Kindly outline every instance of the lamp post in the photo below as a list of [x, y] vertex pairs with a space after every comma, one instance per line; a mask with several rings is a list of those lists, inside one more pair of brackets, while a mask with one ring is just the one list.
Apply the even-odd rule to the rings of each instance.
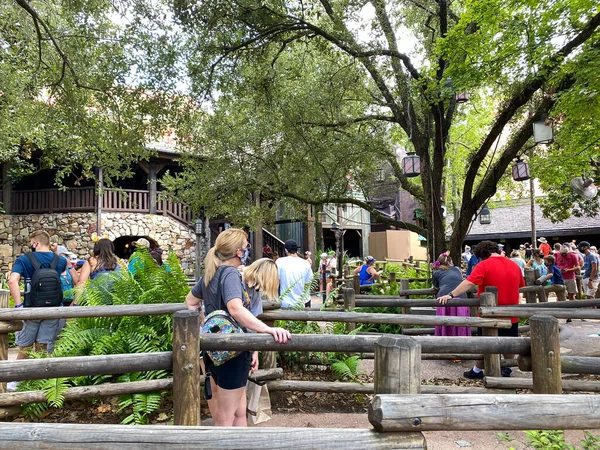
[[333, 222], [331, 228], [334, 233], [336, 244], [337, 271], [338, 274], [343, 273], [341, 272], [342, 264], [341, 258], [342, 254], [342, 242], [344, 231], [340, 224]]

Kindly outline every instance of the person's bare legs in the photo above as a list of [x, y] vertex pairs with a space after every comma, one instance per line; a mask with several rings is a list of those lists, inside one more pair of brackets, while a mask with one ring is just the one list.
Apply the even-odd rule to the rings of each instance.
[[216, 426], [246, 426], [246, 409], [245, 386], [237, 389], [229, 390], [220, 388], [211, 382], [213, 398], [213, 408], [210, 409]]

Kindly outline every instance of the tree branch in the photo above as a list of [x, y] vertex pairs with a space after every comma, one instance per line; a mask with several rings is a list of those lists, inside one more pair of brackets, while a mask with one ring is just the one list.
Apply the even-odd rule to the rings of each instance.
[[463, 204], [468, 203], [472, 197], [474, 184], [478, 170], [493, 144], [500, 135], [506, 125], [521, 107], [525, 105], [550, 77], [570, 53], [589, 39], [600, 24], [600, 12], [590, 20], [578, 35], [569, 42], [542, 64], [542, 69], [528, 81], [524, 83], [523, 87], [510, 98], [496, 119], [491, 129], [478, 151], [470, 158], [464, 184], [463, 197]]

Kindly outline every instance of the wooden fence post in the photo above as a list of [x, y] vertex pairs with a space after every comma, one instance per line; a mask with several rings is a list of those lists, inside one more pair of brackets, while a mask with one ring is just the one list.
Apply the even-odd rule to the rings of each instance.
[[394, 272], [390, 272], [389, 275], [389, 282], [390, 284], [396, 282], [396, 273]]
[[[405, 278], [402, 278], [399, 280], [400, 284], [400, 289], [401, 291], [405, 291], [410, 289], [410, 284], [409, 279]], [[402, 310], [402, 314], [411, 314], [411, 308], [409, 307], [402, 307], [401, 312]], [[400, 298], [404, 298], [408, 299], [410, 297], [406, 296], [400, 296]], [[404, 329], [405, 328], [411, 328], [410, 324], [409, 326], [403, 326], [403, 331]]]
[[354, 275], [353, 278], [353, 287], [356, 294], [360, 294], [360, 276], [358, 275]]
[[[499, 354], [484, 354], [484, 372], [486, 376], [498, 377], [501, 373], [500, 356]], [[497, 306], [497, 287], [487, 287], [485, 292], [480, 295], [480, 303], [482, 307], [488, 306], [493, 307]], [[483, 328], [482, 331], [483, 336], [498, 337], [498, 328]]]
[[530, 318], [531, 342], [531, 357], [533, 381], [533, 390], [534, 394], [562, 394], [562, 379], [558, 321], [555, 317], [547, 315], [535, 315]]
[[374, 390], [375, 394], [420, 394], [421, 390], [421, 346], [414, 338], [406, 336], [390, 337], [392, 336], [383, 336], [375, 343], [375, 353]]
[[[8, 333], [0, 333], [0, 360], [4, 361], [8, 359]], [[9, 308], [10, 294], [9, 290], [0, 290], [0, 308]], [[0, 393], [6, 393], [6, 383], [2, 382], [0, 385]]]
[[173, 316], [173, 379], [174, 425], [201, 426], [200, 411], [201, 404], [200, 385], [200, 349], [199, 338], [200, 318], [198, 310], [185, 310], [175, 312]]
[[[344, 301], [344, 306], [345, 310], [349, 312], [355, 309], [355, 293], [354, 289], [350, 288], [342, 289], [342, 293]], [[356, 323], [346, 323], [346, 332], [354, 331], [356, 327]]]
[[[524, 271], [524, 275], [525, 281], [527, 286], [534, 286], [535, 284], [535, 280], [536, 280], [534, 271], [535, 270], [526, 268]], [[537, 299], [536, 294], [535, 292], [528, 292], [524, 295], [526, 295], [526, 303], [537, 303]]]

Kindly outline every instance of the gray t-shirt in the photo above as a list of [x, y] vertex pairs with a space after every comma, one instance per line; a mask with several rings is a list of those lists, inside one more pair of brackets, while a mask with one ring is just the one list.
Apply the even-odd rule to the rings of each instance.
[[[461, 270], [454, 266], [450, 266], [448, 270], [441, 270], [439, 269], [434, 272], [432, 278], [433, 286], [439, 288], [438, 297], [440, 297], [448, 294], [460, 284], [463, 280]], [[458, 297], [462, 298], [466, 298], [466, 294], [463, 294]]]
[[[230, 266], [220, 266], [213, 277], [208, 286], [205, 286], [203, 277], [198, 281], [191, 291], [194, 296], [203, 300], [205, 314], [207, 315], [216, 310], [226, 310], [226, 304], [231, 300], [235, 298], [241, 298], [244, 306], [250, 310], [250, 298], [243, 288], [239, 271], [235, 268]], [[217, 299], [217, 282], [220, 280], [221, 286], [221, 299]]]
[[262, 300], [259, 290], [258, 292], [255, 288], [248, 287], [244, 282], [244, 286], [250, 298], [251, 302], [250, 308], [250, 312], [256, 317], [263, 313]]

